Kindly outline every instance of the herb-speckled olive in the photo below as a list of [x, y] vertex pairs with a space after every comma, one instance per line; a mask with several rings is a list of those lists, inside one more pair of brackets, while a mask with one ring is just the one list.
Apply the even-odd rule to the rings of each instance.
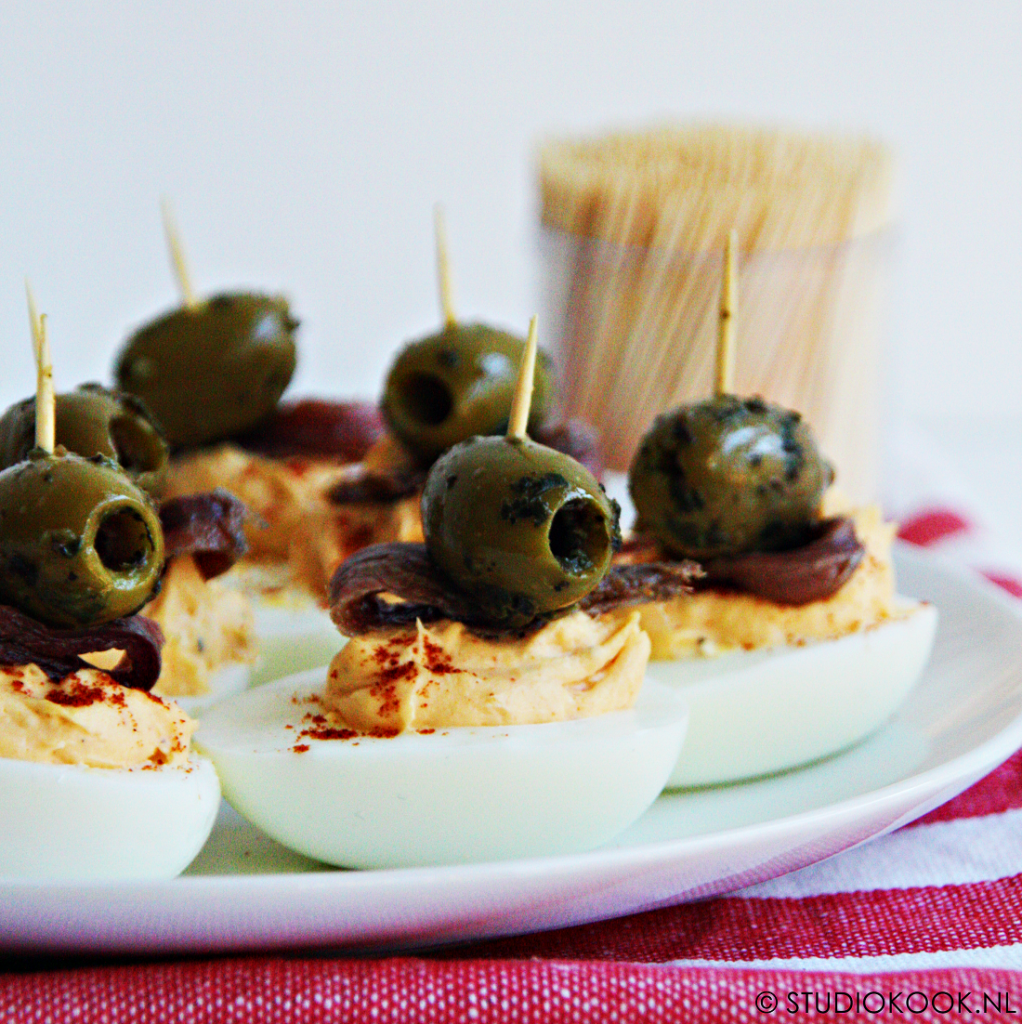
[[[56, 421], [55, 442], [69, 451], [87, 458], [96, 455], [102, 455], [115, 461], [141, 488], [154, 495], [159, 495], [166, 475], [168, 448], [144, 406], [136, 397], [112, 391], [96, 384], [87, 384], [73, 392], [56, 396]], [[34, 447], [36, 424], [34, 396], [12, 406], [0, 419], [0, 469], [4, 469], [24, 460]]]
[[119, 388], [141, 398], [151, 412], [173, 446], [198, 446], [233, 437], [254, 427], [273, 410], [291, 379], [296, 365], [296, 348], [293, 334], [298, 325], [284, 299], [255, 294], [240, 293], [217, 295], [192, 307], [182, 307], [144, 326], [129, 339], [116, 362], [115, 373]]
[[423, 525], [430, 557], [457, 586], [476, 597], [484, 615], [496, 624], [519, 628], [536, 617], [572, 605], [597, 585], [607, 570], [614, 550], [620, 545], [619, 510], [589, 471], [565, 455], [531, 441], [489, 436], [473, 438], [450, 449], [431, 467], [422, 496]]
[[26, 460], [0, 472], [0, 600], [51, 626], [61, 628], [76, 628], [104, 623], [134, 613], [152, 597], [158, 585], [164, 562], [164, 539], [158, 514], [149, 496], [135, 485], [113, 462], [100, 456], [88, 460], [59, 449], [51, 456], [36, 448]]
[[799, 544], [819, 515], [822, 497], [834, 474], [819, 453], [812, 432], [799, 414], [756, 398], [746, 399], [725, 395], [660, 416], [643, 440], [630, 468], [629, 488], [637, 513], [639, 529], [653, 533], [668, 553], [700, 559], [756, 550], [779, 550]]
[[[388, 374], [381, 409], [393, 433], [426, 465], [451, 446], [474, 435], [502, 434], [506, 429], [518, 371], [525, 344], [522, 338], [481, 324], [455, 324], [435, 334], [410, 343], [399, 354]], [[530, 418], [530, 430], [543, 421], [551, 401], [551, 369], [549, 357], [540, 352], [537, 362]]]

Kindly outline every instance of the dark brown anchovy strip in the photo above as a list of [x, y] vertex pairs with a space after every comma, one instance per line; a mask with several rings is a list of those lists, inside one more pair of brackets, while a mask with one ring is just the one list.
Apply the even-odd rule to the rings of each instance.
[[[330, 616], [343, 634], [350, 636], [371, 635], [414, 624], [417, 619], [425, 623], [447, 620], [460, 621], [477, 633], [490, 638], [528, 635], [571, 608], [539, 617], [525, 627], [506, 628], [480, 618], [478, 602], [456, 588], [430, 558], [424, 543], [394, 543], [372, 545], [349, 558], [335, 571], [329, 588]], [[637, 566], [613, 566], [601, 582], [577, 607], [599, 615], [614, 606], [661, 599], [692, 591], [691, 580], [698, 570], [692, 562]], [[383, 593], [398, 598], [399, 602], [382, 600]]]
[[[418, 619], [428, 623], [448, 618], [476, 625], [478, 608], [471, 598], [457, 590], [430, 558], [425, 544], [394, 542], [369, 546], [347, 559], [334, 573], [329, 587], [329, 603], [331, 618], [345, 636], [363, 636], [413, 624]], [[381, 594], [393, 595], [402, 601], [394, 603], [381, 600]]]
[[208, 580], [226, 572], [244, 555], [248, 547], [243, 528], [248, 513], [245, 504], [225, 490], [218, 488], [212, 491], [168, 499], [160, 506], [160, 518], [164, 533], [166, 557], [191, 554], [203, 579]]
[[705, 575], [698, 585], [711, 588], [730, 587], [779, 604], [798, 606], [825, 599], [835, 594], [850, 577], [865, 556], [865, 549], [856, 536], [853, 522], [845, 516], [822, 521], [806, 543], [796, 548], [775, 552], [752, 552], [704, 561], [701, 565]]
[[683, 594], [690, 594], [693, 590], [693, 582], [703, 574], [700, 568], [694, 561], [684, 560], [675, 562], [660, 562], [644, 564], [613, 564], [597, 587], [579, 601], [578, 608], [593, 614], [600, 614], [620, 606], [661, 601]]
[[352, 462], [362, 461], [368, 451], [387, 431], [377, 403], [359, 401], [345, 402], [315, 399], [304, 399], [281, 404], [269, 418], [252, 431], [236, 439], [240, 446], [256, 453], [278, 458], [301, 456], [318, 457], [333, 457]]
[[9, 606], [0, 605], [0, 664], [11, 666], [35, 664], [53, 681], [58, 682], [75, 671], [94, 667], [81, 659], [79, 655], [110, 650], [123, 650], [124, 656], [115, 668], [107, 672], [116, 682], [129, 688], [150, 691], [158, 680], [161, 669], [161, 650], [165, 637], [157, 623], [140, 615], [135, 615], [98, 626], [72, 630], [53, 629]]
[[332, 486], [327, 493], [328, 500], [335, 505], [369, 502], [392, 502], [415, 495], [422, 490], [427, 475], [426, 471], [394, 471], [389, 473], [373, 471], [368, 471], [348, 479], [342, 480]]

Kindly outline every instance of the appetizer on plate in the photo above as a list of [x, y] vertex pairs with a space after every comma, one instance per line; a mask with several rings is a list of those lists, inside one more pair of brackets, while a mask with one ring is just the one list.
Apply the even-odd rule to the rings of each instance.
[[166, 214], [167, 233], [184, 304], [140, 328], [129, 337], [117, 359], [114, 372], [119, 389], [140, 399], [150, 409], [172, 448], [165, 493], [172, 497], [222, 488], [237, 496], [253, 513], [245, 528], [250, 552], [232, 576], [245, 589], [263, 594], [287, 592], [290, 584], [290, 548], [302, 525], [303, 508], [310, 494], [343, 463], [360, 459], [383, 430], [378, 410], [371, 404], [332, 402], [311, 399], [281, 404], [280, 400], [293, 375], [298, 355], [294, 336], [298, 325], [284, 297], [238, 291], [200, 299], [194, 295], [175, 229]]
[[[444, 330], [409, 344], [390, 369], [382, 404], [309, 400], [277, 406], [295, 366], [294, 320], [283, 299], [247, 294], [218, 296], [199, 303], [192, 295], [176, 235], [168, 220], [168, 233], [185, 305], [141, 329], [129, 339], [117, 362], [118, 386], [141, 397], [152, 409], [174, 447], [167, 492], [174, 495], [221, 487], [237, 495], [255, 513], [247, 533], [251, 552], [234, 577], [244, 589], [269, 597], [258, 609], [261, 633], [294, 635], [298, 626], [307, 630], [306, 644], [318, 647], [322, 619], [309, 609], [309, 600], [324, 606], [331, 572], [349, 555], [372, 543], [422, 540], [418, 497], [429, 466], [442, 451], [460, 439], [504, 430], [524, 339], [487, 326], [458, 324], [451, 311], [445, 249], [438, 243], [445, 314]], [[593, 432], [577, 422], [554, 423], [550, 412], [552, 389], [548, 361], [542, 356], [531, 426], [539, 438], [595, 466], [599, 456]]]
[[[446, 448], [473, 436], [498, 434], [507, 428], [515, 367], [522, 358], [525, 340], [480, 324], [447, 326], [442, 331], [410, 343], [397, 357], [389, 373], [381, 408], [391, 430], [360, 462], [341, 469], [313, 493], [306, 507], [303, 527], [294, 537], [291, 556], [297, 574], [311, 592], [324, 598], [333, 570], [350, 555], [372, 543], [423, 540], [420, 501], [423, 485], [430, 467]], [[539, 441], [577, 459], [598, 474], [600, 470], [599, 450], [593, 432], [577, 421], [554, 423], [544, 414], [552, 387], [545, 357], [538, 368], [537, 410], [530, 428]]]
[[271, 684], [218, 706], [203, 722], [198, 740], [221, 774], [226, 796], [239, 811], [283, 844], [330, 863], [360, 867], [409, 866], [573, 852], [604, 843], [634, 820], [654, 801], [678, 755], [688, 718], [683, 703], [662, 688], [641, 685], [650, 647], [634, 613], [620, 621], [602, 613], [607, 606], [656, 591], [662, 596], [689, 586], [684, 568], [622, 567], [606, 576], [619, 538], [618, 509], [584, 466], [525, 437], [535, 352], [534, 322], [506, 437], [474, 437], [450, 449], [433, 464], [421, 496], [425, 544], [393, 543], [368, 547], [342, 564], [331, 582], [331, 615], [348, 640], [327, 669]]
[[[0, 471], [0, 821], [0, 878], [73, 881], [173, 877], [189, 863], [209, 835], [219, 804], [219, 784], [211, 763], [189, 752], [194, 723], [178, 706], [151, 693], [160, 675], [162, 635], [158, 624], [137, 614], [158, 588], [164, 561], [164, 535], [154, 501], [103, 454], [85, 459], [55, 444], [52, 380], [43, 322], [33, 316], [39, 383], [36, 445], [26, 458]], [[116, 662], [106, 672], [93, 666], [96, 655], [117, 651]]]
[[833, 474], [800, 414], [761, 400], [730, 395], [731, 327], [734, 315], [735, 242], [731, 240], [723, 296], [716, 396], [660, 417], [642, 441], [629, 473], [629, 488], [637, 514], [636, 533], [623, 557], [636, 563], [688, 558], [699, 568], [694, 595], [641, 605], [641, 625], [651, 638], [653, 659], [677, 659], [653, 669], [653, 676], [675, 683], [688, 697], [693, 713], [690, 739], [671, 781], [672, 786], [717, 782], [783, 769], [832, 753], [862, 738], [891, 716], [923, 670], [935, 634], [936, 610], [896, 594], [891, 556], [894, 529], [875, 508], [849, 509], [831, 489]]
[[[525, 338], [483, 323], [460, 323], [454, 314], [443, 221], [438, 208], [436, 220], [437, 258], [444, 323], [440, 331], [407, 343], [389, 368], [380, 407], [387, 430], [360, 461], [351, 463], [317, 485], [305, 510], [303, 528], [295, 534], [290, 553], [296, 576], [317, 599], [324, 602], [331, 574], [347, 557], [372, 543], [423, 540], [419, 498], [430, 466], [450, 447], [476, 435], [497, 435], [506, 431], [518, 368], [525, 350]], [[555, 384], [550, 359], [541, 352], [537, 358], [534, 394], [530, 409], [528, 429], [538, 441], [573, 456], [599, 477], [603, 465], [595, 432], [578, 420], [560, 421], [554, 411]]]
[[[167, 474], [168, 448], [143, 404], [138, 399], [91, 383], [69, 393], [55, 395], [55, 444], [84, 458], [104, 458], [116, 464], [143, 491], [156, 500], [167, 543], [165, 563], [159, 586], [146, 612], [159, 623], [167, 639], [163, 652], [164, 674], [155, 690], [162, 695], [180, 698], [193, 707], [246, 687], [255, 653], [250, 601], [242, 594], [219, 579], [246, 550], [242, 528], [245, 512], [240, 502], [222, 490], [161, 500]], [[37, 426], [36, 399], [31, 397], [9, 408], [0, 419], [0, 470], [26, 460], [34, 446]]]

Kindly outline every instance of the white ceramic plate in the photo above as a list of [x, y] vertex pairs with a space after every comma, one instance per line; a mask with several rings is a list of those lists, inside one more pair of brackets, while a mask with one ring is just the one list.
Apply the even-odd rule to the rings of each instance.
[[810, 864], [911, 821], [969, 786], [1022, 745], [1022, 616], [1011, 601], [980, 580], [961, 575], [911, 551], [898, 552], [899, 588], [906, 594], [935, 602], [942, 614], [931, 666], [894, 719], [877, 734], [838, 756], [784, 774], [739, 784], [666, 794], [614, 844], [588, 854], [439, 868], [354, 872], [329, 870], [273, 844], [225, 808], [206, 848], [183, 878], [163, 883], [56, 886], [34, 883], [0, 884], [0, 949], [24, 951], [124, 952], [133, 955], [323, 946], [358, 949], [409, 948], [573, 925], [722, 893]]

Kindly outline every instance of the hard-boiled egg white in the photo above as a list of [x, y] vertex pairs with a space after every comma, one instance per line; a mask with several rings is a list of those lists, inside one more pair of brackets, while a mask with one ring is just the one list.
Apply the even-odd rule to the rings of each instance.
[[167, 879], [178, 875], [194, 858], [211, 831], [220, 801], [220, 788], [212, 763], [193, 755], [187, 767], [116, 769], [42, 763], [0, 758], [0, 880], [34, 880], [57, 882], [125, 881]]
[[560, 723], [503, 727], [456, 728], [384, 738], [318, 739], [303, 733], [326, 680], [321, 668], [271, 683], [211, 708], [203, 718], [195, 742], [216, 764], [226, 797], [239, 812], [283, 845], [334, 865], [363, 868], [406, 867], [515, 858], [582, 851], [603, 844], [636, 820], [658, 796], [678, 756], [688, 721], [684, 702], [669, 690], [646, 682], [633, 709]]
[[669, 779], [670, 788], [727, 782], [783, 770], [835, 753], [866, 737], [891, 717], [922, 673], [934, 642], [938, 616], [934, 606], [904, 601], [897, 618], [836, 639], [809, 642], [805, 645], [650, 663], [646, 676], [670, 687], [687, 700], [691, 714], [689, 736]]

